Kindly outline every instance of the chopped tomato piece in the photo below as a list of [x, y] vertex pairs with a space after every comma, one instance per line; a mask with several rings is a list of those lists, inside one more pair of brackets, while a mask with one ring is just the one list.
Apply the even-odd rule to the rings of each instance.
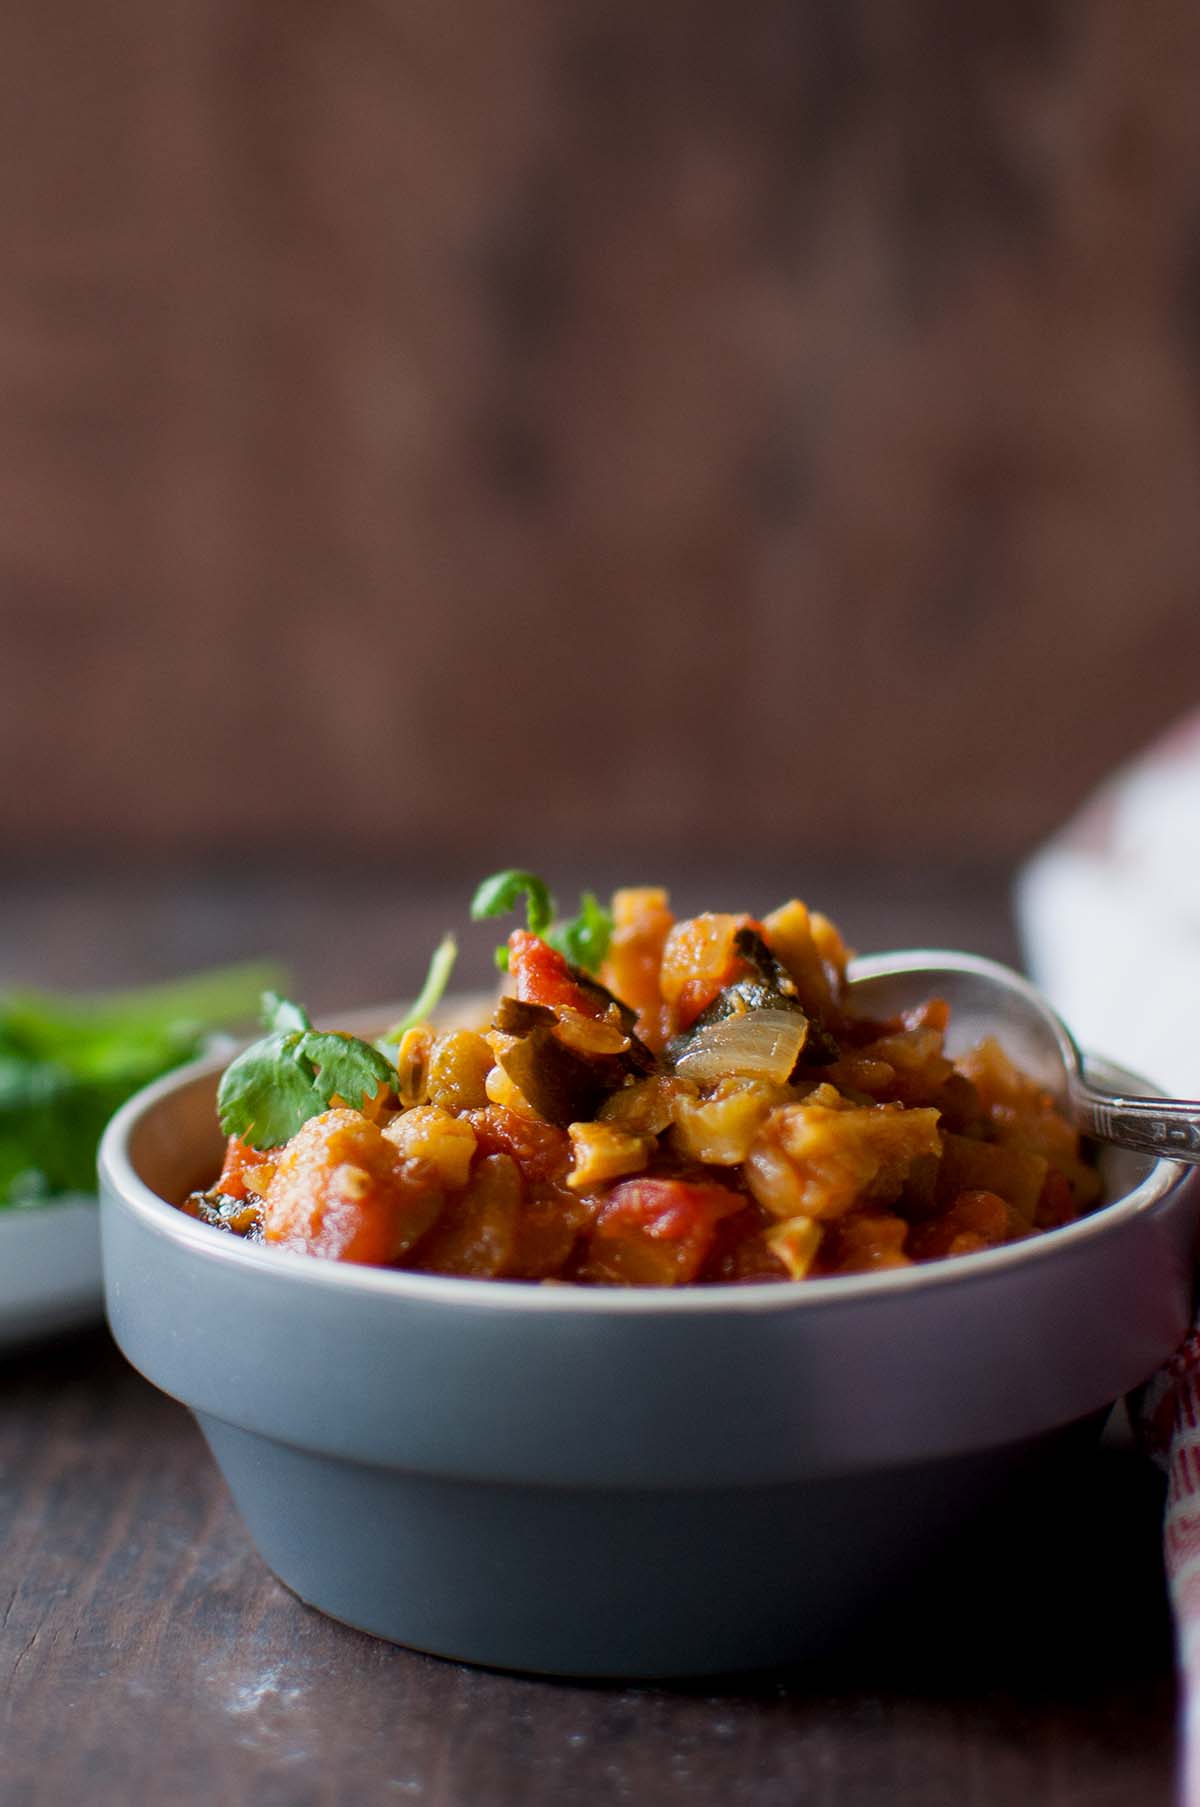
[[513, 1263], [522, 1213], [523, 1180], [514, 1161], [506, 1154], [493, 1154], [479, 1161], [467, 1190], [450, 1201], [440, 1221], [419, 1249], [414, 1265], [421, 1271], [481, 1278], [497, 1278], [506, 1274]]
[[283, 1150], [264, 1200], [263, 1229], [265, 1242], [328, 1258], [376, 1265], [392, 1263], [408, 1253], [430, 1228], [442, 1209], [444, 1198], [435, 1170], [423, 1162], [406, 1160], [374, 1124], [357, 1111], [337, 1107], [306, 1122]]
[[827, 1271], [839, 1273], [858, 1273], [909, 1265], [911, 1260], [904, 1250], [909, 1227], [902, 1218], [889, 1214], [875, 1215], [864, 1213], [851, 1215], [839, 1221], [830, 1238], [830, 1248], [824, 1252]]
[[482, 1109], [465, 1113], [463, 1118], [474, 1130], [479, 1151], [484, 1156], [503, 1153], [511, 1156], [528, 1184], [563, 1182], [571, 1163], [571, 1144], [566, 1131], [536, 1118], [520, 1115], [500, 1105], [490, 1105]]
[[767, 1237], [777, 1226], [776, 1221], [752, 1201], [733, 1217], [722, 1220], [717, 1226], [713, 1244], [699, 1278], [708, 1282], [737, 1283], [788, 1278], [787, 1268], [768, 1244]]
[[908, 1251], [915, 1260], [927, 1260], [973, 1252], [1023, 1238], [1028, 1232], [1028, 1224], [1020, 1212], [999, 1195], [985, 1188], [963, 1190], [939, 1216], [914, 1226], [909, 1236]]
[[223, 1167], [215, 1190], [229, 1197], [244, 1200], [249, 1193], [259, 1190], [248, 1176], [251, 1170], [263, 1168], [270, 1160], [270, 1156], [244, 1142], [234, 1134], [228, 1139]]
[[614, 1284], [669, 1285], [684, 1283], [695, 1278], [713, 1244], [718, 1222], [745, 1208], [745, 1197], [722, 1186], [671, 1179], [640, 1178], [616, 1185], [596, 1217], [581, 1278], [594, 1282]]
[[598, 1017], [604, 1015], [605, 1005], [603, 1001], [576, 981], [564, 956], [539, 937], [526, 930], [517, 929], [508, 937], [509, 969], [514, 981], [515, 995], [519, 1000], [555, 1009], [572, 1009], [587, 1017]]
[[748, 915], [705, 913], [676, 924], [666, 937], [661, 964], [661, 991], [675, 1030], [687, 1029], [728, 984], [751, 973], [750, 964], [735, 951], [734, 942], [738, 929], [751, 928], [762, 933], [762, 925]]
[[514, 1277], [532, 1281], [560, 1276], [570, 1260], [582, 1229], [593, 1217], [594, 1207], [590, 1200], [582, 1200], [563, 1188], [546, 1185], [527, 1190], [525, 1209], [519, 1223], [509, 1272]]

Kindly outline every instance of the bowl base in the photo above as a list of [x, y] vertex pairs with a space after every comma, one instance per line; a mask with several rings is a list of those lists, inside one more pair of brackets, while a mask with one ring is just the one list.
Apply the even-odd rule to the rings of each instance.
[[1095, 1435], [1096, 1421], [999, 1450], [867, 1475], [740, 1489], [637, 1491], [518, 1486], [440, 1478], [348, 1463], [291, 1447], [200, 1414], [201, 1426], [263, 1558], [283, 1582], [306, 1603], [360, 1630], [429, 1654], [494, 1668], [552, 1675], [618, 1679], [714, 1674], [804, 1661], [840, 1642], [971, 1515], [1012, 1487], [1029, 1482], [1083, 1435]]

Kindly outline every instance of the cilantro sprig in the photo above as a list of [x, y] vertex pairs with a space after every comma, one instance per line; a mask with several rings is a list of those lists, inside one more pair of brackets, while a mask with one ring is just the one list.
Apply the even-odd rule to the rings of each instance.
[[613, 930], [613, 917], [590, 890], [581, 893], [579, 914], [550, 931], [546, 937], [571, 963], [593, 974], [598, 971], [608, 952]]
[[408, 1029], [427, 1020], [439, 1004], [447, 986], [457, 958], [457, 943], [453, 934], [447, 933], [434, 951], [422, 989], [411, 1007], [379, 1040], [381, 1049], [398, 1043]]
[[[507, 914], [516, 909], [522, 897], [526, 899], [526, 925], [530, 933], [544, 937], [552, 924], [556, 913], [555, 903], [545, 883], [535, 875], [520, 869], [505, 869], [481, 881], [472, 899], [469, 916], [473, 922]], [[508, 969], [508, 948], [503, 944], [495, 950], [495, 963], [502, 970]]]
[[[545, 883], [534, 874], [520, 869], [508, 869], [489, 876], [479, 885], [472, 900], [470, 912], [473, 921], [504, 915], [517, 908], [523, 896], [526, 903], [526, 925], [530, 933], [540, 936], [575, 965], [595, 974], [608, 952], [613, 928], [612, 917], [591, 891], [581, 893], [579, 914], [564, 922], [556, 922], [557, 906]], [[507, 971], [509, 950], [503, 944], [494, 951], [497, 966]]]
[[218, 1093], [218, 1114], [222, 1130], [263, 1151], [286, 1143], [306, 1121], [331, 1107], [337, 1099], [357, 1109], [375, 1099], [382, 1085], [394, 1091], [398, 1084], [397, 1072], [380, 1049], [356, 1037], [316, 1031], [302, 1007], [272, 992], [263, 993], [263, 1022], [269, 1033], [239, 1054], [223, 1074]]

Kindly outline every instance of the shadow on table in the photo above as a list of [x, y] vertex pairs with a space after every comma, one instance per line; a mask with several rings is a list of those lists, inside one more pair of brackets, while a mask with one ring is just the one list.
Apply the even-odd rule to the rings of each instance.
[[0, 1352], [0, 1400], [8, 1393], [69, 1384], [74, 1386], [100, 1379], [116, 1382], [130, 1373], [129, 1365], [121, 1354], [107, 1329], [99, 1324], [30, 1341]]
[[863, 1691], [976, 1698], [990, 1687], [1023, 1696], [1091, 1697], [1173, 1674], [1173, 1628], [1160, 1549], [1166, 1480], [1140, 1450], [1119, 1407], [1103, 1440], [1062, 1464], [1039, 1490], [1025, 1489], [979, 1519], [835, 1649], [785, 1670], [671, 1683], [682, 1691], [731, 1694]]

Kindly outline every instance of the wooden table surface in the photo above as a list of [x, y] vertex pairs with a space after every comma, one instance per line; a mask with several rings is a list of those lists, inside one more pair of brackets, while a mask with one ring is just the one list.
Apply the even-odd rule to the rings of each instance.
[[[1158, 1543], [1161, 1487], [1119, 1426], [1050, 1495], [953, 1552], [846, 1647], [798, 1670], [673, 1685], [585, 1685], [484, 1672], [410, 1653], [348, 1630], [305, 1607], [274, 1580], [251, 1546], [189, 1414], [130, 1370], [102, 1329], [14, 1354], [0, 1365], [0, 1800], [8, 1807], [47, 1803], [255, 1803], [255, 1807], [413, 1800], [449, 1807], [695, 1802], [814, 1807], [1167, 1807], [1172, 1791], [1175, 1696]], [[431, 936], [461, 893], [450, 880], [417, 893], [393, 874], [361, 873], [319, 879], [260, 873], [229, 885], [191, 874], [13, 878], [0, 901], [0, 975], [75, 984], [106, 975], [120, 981], [250, 952], [279, 949], [318, 1008], [411, 989]], [[841, 918], [858, 945], [926, 939], [1013, 953], [1002, 873], [816, 873], [801, 888]], [[740, 893], [752, 908], [771, 902], [779, 885], [763, 874]], [[715, 895], [693, 876], [678, 887], [684, 904]], [[466, 952], [468, 982], [486, 970], [483, 944]], [[780, 1556], [804, 1561], [802, 1534]]]

